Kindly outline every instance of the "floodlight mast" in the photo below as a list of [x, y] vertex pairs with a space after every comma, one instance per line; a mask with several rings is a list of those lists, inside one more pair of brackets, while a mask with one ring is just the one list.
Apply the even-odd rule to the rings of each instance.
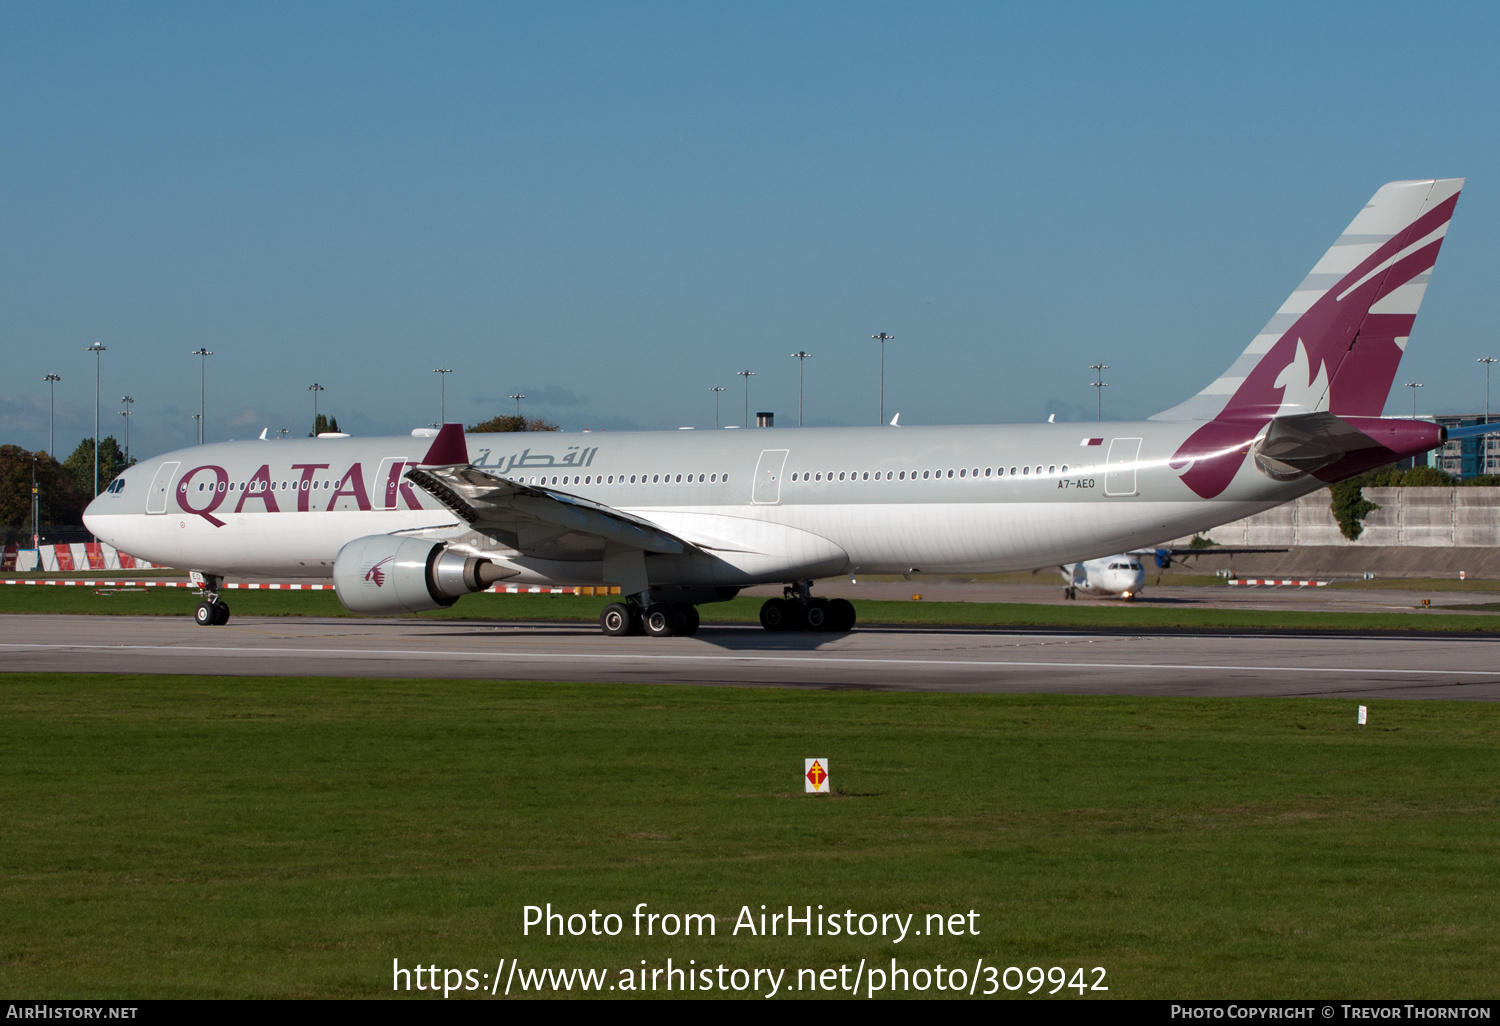
[[1102, 379], [1102, 371], [1110, 367], [1106, 364], [1101, 363], [1090, 365], [1089, 369], [1096, 370], [1096, 381], [1092, 384], [1096, 389], [1096, 420], [1102, 421], [1102, 389], [1109, 386]]
[[736, 372], [738, 376], [740, 376], [744, 379], [745, 399], [744, 422], [744, 427], [748, 428], [748, 398], [749, 378], [755, 376], [755, 372], [747, 369]]
[[50, 373], [45, 376], [44, 380], [49, 383], [51, 391], [51, 408], [49, 434], [49, 455], [55, 459], [55, 382], [62, 380], [60, 376], [54, 373]]
[[99, 429], [101, 354], [107, 349], [101, 344], [96, 342], [85, 350], [96, 353], [96, 377], [93, 454], [94, 458], [94, 497], [97, 498], [99, 491]]
[[1416, 419], [1416, 410], [1417, 394], [1416, 390], [1424, 386], [1425, 383], [1415, 382], [1404, 383], [1403, 387], [1407, 387], [1412, 389], [1412, 418]]
[[1476, 360], [1485, 365], [1486, 384], [1485, 389], [1485, 405], [1484, 410], [1485, 424], [1490, 423], [1490, 368], [1493, 363], [1500, 362], [1500, 358], [1491, 356], [1487, 357], [1481, 357]]
[[314, 436], [318, 435], [318, 403], [319, 393], [327, 389], [316, 382], [308, 386], [308, 390], [312, 392], [314, 397]]
[[803, 389], [805, 361], [811, 354], [805, 351], [800, 350], [790, 355], [799, 360], [799, 427], [803, 426]]
[[884, 346], [887, 341], [894, 340], [894, 336], [883, 331], [870, 337], [880, 342], [879, 406], [878, 424], [884, 424], [883, 386], [884, 364]]
[[[508, 397], [516, 402], [516, 416], [518, 421], [521, 421], [521, 401], [527, 398], [526, 394], [516, 393]], [[524, 431], [524, 422], [520, 422], [519, 428]]]
[[440, 382], [442, 383], [440, 391], [440, 423], [446, 423], [445, 404], [445, 390], [446, 376], [452, 372], [452, 368], [435, 368], [432, 372], [440, 374]]
[[203, 444], [205, 440], [206, 388], [206, 357], [214, 354], [205, 348], [192, 351], [192, 355], [200, 355], [200, 414], [198, 418], [198, 444]]
[[726, 390], [723, 386], [713, 386], [709, 389], [715, 394], [715, 427], [717, 430], [720, 426], [720, 393]]
[[125, 408], [119, 414], [124, 418], [125, 430], [125, 460], [127, 468], [130, 464], [130, 418], [132, 414], [131, 405], [136, 401], [133, 397], [126, 395], [121, 398], [121, 402], [125, 404]]

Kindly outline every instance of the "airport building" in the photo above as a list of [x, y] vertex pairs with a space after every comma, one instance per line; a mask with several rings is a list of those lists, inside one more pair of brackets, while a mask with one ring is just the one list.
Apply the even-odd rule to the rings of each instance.
[[[1427, 465], [1463, 480], [1486, 474], [1500, 474], [1500, 433], [1449, 441], [1440, 448], [1426, 454]], [[1425, 415], [1418, 419], [1433, 421], [1449, 429], [1487, 423], [1484, 414], [1467, 415]]]

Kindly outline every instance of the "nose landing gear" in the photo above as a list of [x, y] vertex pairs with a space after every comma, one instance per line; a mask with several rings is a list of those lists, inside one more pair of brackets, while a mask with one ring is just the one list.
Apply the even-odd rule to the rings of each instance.
[[202, 599], [196, 609], [194, 615], [195, 623], [200, 626], [221, 626], [228, 623], [230, 616], [229, 608], [218, 595], [223, 585], [223, 576], [191, 570], [190, 579], [199, 585]]
[[769, 631], [785, 631], [846, 632], [854, 628], [857, 618], [853, 604], [842, 598], [829, 599], [813, 598], [810, 594], [811, 581], [801, 581], [784, 589], [784, 598], [767, 600], [761, 608], [760, 618], [763, 628]]

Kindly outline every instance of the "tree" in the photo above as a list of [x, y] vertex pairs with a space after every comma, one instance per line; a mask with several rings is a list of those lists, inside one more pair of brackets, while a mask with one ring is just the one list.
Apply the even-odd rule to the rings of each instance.
[[337, 424], [336, 418], [331, 418], [321, 413], [316, 415], [314, 432], [310, 433], [308, 437], [313, 437], [318, 434], [327, 433], [338, 433], [340, 430]]
[[[85, 438], [62, 465], [71, 477], [77, 494], [91, 498], [94, 493], [94, 451], [92, 438]], [[128, 466], [122, 448], [112, 435], [100, 440], [99, 451], [98, 484], [100, 491]]]
[[79, 524], [87, 496], [92, 496], [92, 467], [90, 463], [90, 486], [87, 494], [78, 492], [71, 474], [47, 452], [31, 453], [16, 445], [2, 445], [0, 449], [0, 526], [15, 528], [31, 526], [31, 493], [33, 456], [35, 460], [41, 521], [45, 524]]
[[521, 417], [503, 414], [468, 427], [467, 431], [473, 433], [488, 433], [552, 431], [560, 431], [560, 426], [541, 417]]

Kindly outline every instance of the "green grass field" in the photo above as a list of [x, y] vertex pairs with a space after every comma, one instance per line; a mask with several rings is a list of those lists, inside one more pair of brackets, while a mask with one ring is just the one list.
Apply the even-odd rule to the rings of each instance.
[[[1381, 614], [1284, 610], [1237, 610], [1185, 606], [1087, 602], [1048, 604], [856, 600], [860, 623], [1087, 628], [1351, 630], [1481, 631], [1500, 631], [1500, 616], [1429, 611]], [[58, 613], [190, 616], [197, 601], [187, 589], [156, 588], [100, 594], [85, 587], [37, 586], [0, 586], [0, 613]], [[609, 598], [599, 596], [489, 595], [468, 596], [449, 609], [418, 614], [425, 618], [594, 621]], [[227, 591], [224, 596], [235, 616], [352, 616], [330, 592]], [[742, 596], [730, 601], [699, 606], [703, 621], [711, 623], [756, 623], [762, 599]]]
[[[493, 972], [498, 958], [519, 958], [525, 967], [659, 968], [667, 961], [797, 969], [900, 959], [903, 966], [1105, 966], [1110, 997], [1493, 997], [1500, 935], [1499, 708], [1482, 703], [1374, 702], [1370, 727], [1355, 726], [1355, 702], [1300, 699], [1127, 699], [492, 682], [34, 675], [0, 675], [0, 992], [20, 996], [378, 996], [389, 993], [392, 960]], [[979, 911], [979, 937], [785, 939], [727, 935], [743, 904], [912, 913]], [[714, 912], [716, 938], [522, 938], [522, 905], [549, 902], [562, 910]], [[806, 756], [827, 756], [838, 795], [804, 796], [799, 775]]]

